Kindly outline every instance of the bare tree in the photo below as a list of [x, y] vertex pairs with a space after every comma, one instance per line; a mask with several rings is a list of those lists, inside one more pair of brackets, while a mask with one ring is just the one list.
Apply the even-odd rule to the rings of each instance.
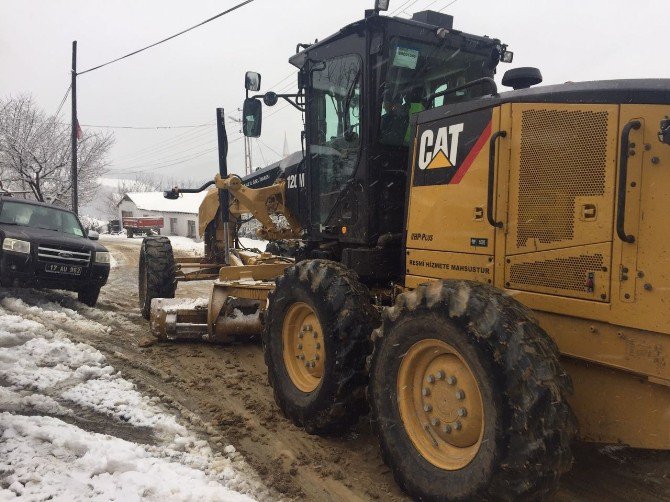
[[[58, 121], [56, 117], [48, 116], [37, 107], [30, 96], [22, 95], [0, 100], [0, 178], [3, 187], [26, 192], [39, 201], [48, 202], [64, 206], [69, 206], [71, 195], [71, 159], [70, 126]], [[98, 187], [97, 179], [105, 173], [109, 164], [108, 155], [114, 141], [113, 134], [92, 133], [87, 131], [77, 143], [79, 200], [83, 204], [93, 199]]]

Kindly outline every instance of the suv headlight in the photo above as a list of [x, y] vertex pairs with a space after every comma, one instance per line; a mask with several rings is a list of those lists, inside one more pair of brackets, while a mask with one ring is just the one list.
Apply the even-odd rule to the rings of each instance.
[[110, 253], [108, 252], [96, 252], [95, 255], [95, 261], [96, 263], [105, 264], [109, 264], [110, 262]]
[[2, 245], [3, 250], [26, 254], [30, 254], [30, 242], [11, 238], [5, 238]]

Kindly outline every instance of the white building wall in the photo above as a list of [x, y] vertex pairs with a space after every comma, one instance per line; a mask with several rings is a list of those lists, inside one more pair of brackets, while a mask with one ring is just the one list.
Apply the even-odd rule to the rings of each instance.
[[[198, 234], [197, 219], [197, 214], [176, 213], [141, 210], [137, 209], [136, 204], [129, 200], [122, 200], [118, 207], [118, 217], [121, 222], [123, 212], [126, 211], [132, 213], [132, 217], [164, 217], [164, 226], [161, 230], [161, 235], [171, 236], [170, 235], [189, 237], [189, 221], [193, 222], [192, 226], [194, 230], [193, 237], [196, 242], [200, 242], [201, 240]], [[177, 219], [173, 228], [171, 228], [171, 219]]]

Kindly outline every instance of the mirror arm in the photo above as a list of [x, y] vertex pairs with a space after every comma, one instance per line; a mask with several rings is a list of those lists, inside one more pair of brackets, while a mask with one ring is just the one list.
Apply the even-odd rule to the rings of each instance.
[[[305, 108], [298, 103], [296, 100], [304, 95], [301, 93], [296, 93], [294, 94], [277, 94], [276, 96], [283, 99], [289, 103], [294, 107], [300, 111], [305, 113]], [[253, 99], [261, 99], [261, 101], [266, 94], [256, 94], [258, 95], [249, 96]], [[289, 99], [294, 97], [295, 101]]]
[[297, 102], [293, 101], [290, 99], [291, 97], [296, 98], [300, 96], [300, 94], [295, 94], [293, 95], [278, 95], [278, 97], [281, 97], [295, 108], [304, 113], [305, 109], [303, 105], [302, 108]]
[[174, 200], [178, 198], [180, 193], [199, 193], [203, 191], [209, 187], [215, 184], [215, 181], [210, 181], [198, 188], [181, 188], [175, 187], [167, 191], [164, 191], [163, 196], [167, 199]]

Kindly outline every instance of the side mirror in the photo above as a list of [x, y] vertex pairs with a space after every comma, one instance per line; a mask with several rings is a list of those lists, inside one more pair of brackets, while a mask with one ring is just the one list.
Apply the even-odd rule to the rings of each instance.
[[99, 233], [96, 231], [92, 230], [88, 230], [88, 231], [87, 235], [90, 240], [99, 240]]
[[256, 98], [248, 98], [244, 100], [243, 111], [243, 134], [247, 137], [252, 137], [256, 138], [260, 136], [262, 123], [262, 102]]
[[261, 84], [261, 77], [260, 73], [248, 71], [245, 75], [245, 90], [252, 91], [256, 92], [260, 90]]

